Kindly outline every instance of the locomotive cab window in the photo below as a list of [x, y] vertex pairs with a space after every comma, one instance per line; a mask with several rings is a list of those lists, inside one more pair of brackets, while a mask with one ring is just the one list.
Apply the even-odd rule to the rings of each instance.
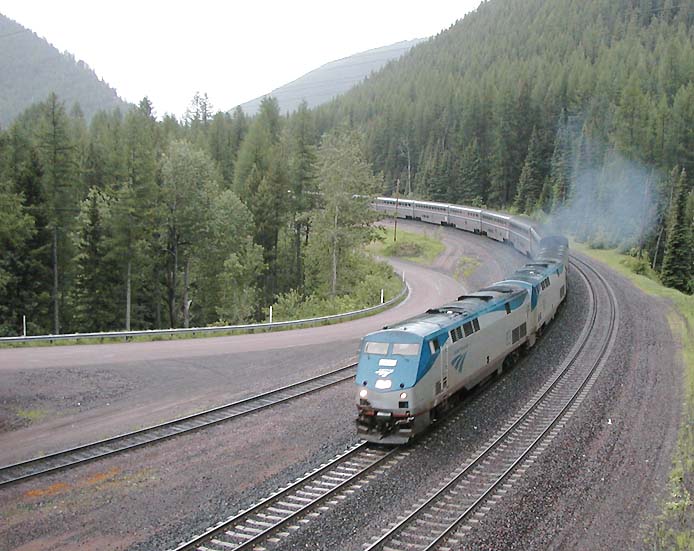
[[419, 344], [413, 343], [394, 343], [392, 353], [394, 355], [398, 355], [415, 356], [419, 354]]
[[367, 342], [364, 347], [364, 352], [368, 354], [382, 355], [386, 355], [388, 351], [388, 343], [372, 342]]
[[471, 322], [466, 322], [463, 326], [465, 337], [467, 337], [473, 334], [474, 330]]

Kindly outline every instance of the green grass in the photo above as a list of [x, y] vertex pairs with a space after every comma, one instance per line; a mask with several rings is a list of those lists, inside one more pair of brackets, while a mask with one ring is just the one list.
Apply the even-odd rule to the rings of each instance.
[[40, 421], [48, 416], [48, 412], [44, 410], [36, 409], [18, 409], [16, 412], [17, 417], [29, 421], [30, 423], [34, 423]]
[[673, 304], [673, 309], [667, 317], [674, 337], [682, 343], [682, 356], [685, 370], [683, 379], [685, 400], [677, 447], [669, 482], [669, 497], [656, 524], [655, 528], [648, 538], [648, 542], [653, 550], [665, 550], [682, 551], [694, 549], [694, 498], [688, 490], [684, 480], [694, 480], [694, 297], [663, 286], [658, 281], [654, 280], [655, 274], [648, 272], [648, 276], [634, 273], [630, 268], [634, 260], [613, 250], [597, 250], [572, 242], [572, 248], [603, 262], [619, 273], [626, 277], [647, 294], [667, 299]]
[[429, 234], [424, 234], [408, 232], [400, 230], [397, 231], [397, 241], [394, 241], [394, 229], [389, 227], [385, 229], [385, 237], [384, 241], [373, 242], [367, 247], [367, 251], [375, 255], [383, 257], [396, 257], [409, 261], [425, 265], [429, 265], [446, 249], [441, 240]]
[[458, 260], [454, 276], [457, 280], [464, 280], [468, 278], [480, 265], [480, 261], [478, 259], [471, 257], [461, 256]]

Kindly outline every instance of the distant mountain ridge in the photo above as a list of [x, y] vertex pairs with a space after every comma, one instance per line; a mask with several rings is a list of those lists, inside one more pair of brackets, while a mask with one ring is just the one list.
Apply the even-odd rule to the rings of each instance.
[[77, 61], [70, 53], [62, 53], [45, 40], [13, 20], [0, 13], [0, 127], [6, 127], [21, 113], [32, 104], [45, 100], [53, 91], [69, 110], [74, 103], [78, 103], [88, 121], [99, 110], [111, 110], [117, 107], [127, 108], [128, 104], [119, 97], [116, 91], [98, 77], [90, 67], [82, 61]]
[[413, 47], [426, 39], [416, 39], [408, 41], [403, 41], [390, 45], [369, 50], [344, 58], [330, 62], [310, 72], [287, 84], [273, 90], [268, 94], [259, 97], [239, 105], [247, 115], [254, 115], [259, 109], [261, 101], [266, 97], [271, 96], [278, 100], [281, 112], [291, 112], [298, 108], [302, 101], [306, 100], [309, 108], [325, 103], [337, 96], [346, 92], [359, 83], [372, 73], [379, 70], [390, 61], [399, 58]]

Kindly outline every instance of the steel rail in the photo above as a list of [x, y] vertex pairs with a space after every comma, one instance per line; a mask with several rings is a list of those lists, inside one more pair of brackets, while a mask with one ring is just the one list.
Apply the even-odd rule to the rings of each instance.
[[[562, 420], [566, 421], [571, 408], [584, 398], [602, 367], [616, 335], [618, 313], [615, 299], [612, 289], [603, 277], [589, 265], [572, 255], [572, 262], [588, 285], [591, 309], [589, 319], [563, 367], [558, 372], [541, 390], [538, 396], [528, 405], [523, 413], [519, 415], [480, 453], [438, 490], [407, 515], [392, 526], [379, 537], [364, 546], [365, 551], [380, 549], [417, 549], [423, 551], [430, 551], [447, 539], [452, 545], [459, 543], [452, 534], [459, 530], [462, 523], [481, 507], [499, 487], [507, 479], [526, 461], [532, 452], [546, 439]], [[587, 345], [597, 320], [598, 309], [597, 297], [592, 283], [577, 264], [582, 264], [596, 274], [605, 288], [609, 299], [610, 316], [607, 334], [602, 341], [598, 355], [587, 374], [583, 376], [578, 387], [567, 396], [560, 396], [564, 403], [562, 407], [554, 412], [550, 420], [545, 419], [546, 426], [537, 435], [532, 436], [533, 426], [528, 427], [529, 420], [558, 388], [562, 381], [569, 379], [571, 368]], [[512, 460], [506, 458], [507, 467], [500, 475], [493, 475], [493, 481], [474, 495], [474, 482], [469, 481], [472, 474], [477, 479], [484, 477], [485, 464], [493, 463], [492, 454], [502, 455], [509, 439], [522, 440], [522, 430], [529, 431], [531, 438], [530, 442], [524, 445]], [[462, 492], [469, 502], [462, 511], [442, 523], [444, 515], [442, 509], [448, 504], [454, 512], [460, 500], [455, 494]], [[426, 527], [431, 538], [424, 544], [420, 538], [418, 542], [405, 541], [407, 531], [416, 531], [416, 525]], [[433, 510], [436, 505], [440, 505], [436, 515], [428, 515], [428, 511]], [[450, 503], [441, 505], [448, 497]], [[465, 491], [460, 488], [466, 482]], [[511, 450], [514, 444], [508, 444]]]
[[238, 551], [254, 548], [264, 541], [296, 522], [359, 480], [400, 451], [398, 448], [376, 448], [366, 442], [362, 441], [328, 463], [323, 465], [286, 487], [247, 509], [242, 511], [177, 547], [174, 551], [189, 551], [193, 550], [214, 551], [218, 549]]
[[254, 396], [166, 422], [83, 445], [6, 466], [0, 467], [0, 486], [6, 485], [87, 462], [160, 441], [175, 436], [197, 430], [258, 411], [329, 387], [354, 378], [356, 363], [350, 365]]

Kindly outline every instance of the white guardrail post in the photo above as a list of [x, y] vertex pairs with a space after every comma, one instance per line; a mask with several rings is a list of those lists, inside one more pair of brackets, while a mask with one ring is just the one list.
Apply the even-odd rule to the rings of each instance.
[[0, 343], [14, 343], [42, 341], [118, 338], [128, 339], [132, 337], [146, 336], [186, 334], [193, 334], [197, 333], [210, 334], [234, 331], [270, 330], [278, 328], [296, 327], [340, 320], [344, 320], [375, 312], [396, 304], [409, 294], [409, 286], [405, 280], [403, 275], [403, 286], [400, 292], [395, 297], [384, 303], [355, 311], [325, 316], [290, 321], [208, 327], [149, 330], [101, 332], [95, 333], [79, 333], [52, 335], [46, 335], [7, 337], [0, 337]]

